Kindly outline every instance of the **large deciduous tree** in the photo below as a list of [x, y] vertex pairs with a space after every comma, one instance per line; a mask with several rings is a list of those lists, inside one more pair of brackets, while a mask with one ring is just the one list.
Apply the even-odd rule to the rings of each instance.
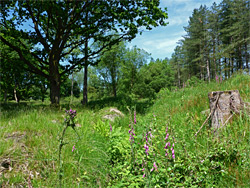
[[[21, 60], [28, 66], [30, 71], [44, 77], [49, 80], [50, 90], [50, 98], [52, 104], [58, 105], [60, 100], [60, 93], [61, 77], [66, 74], [70, 73], [76, 68], [81, 65], [87, 65], [90, 59], [95, 59], [97, 55], [105, 49], [117, 43], [122, 40], [131, 40], [136, 37], [136, 34], [160, 25], [165, 26], [167, 15], [166, 10], [159, 9], [159, 0], [150, 1], [142, 0], [129, 0], [125, 1], [109, 0], [102, 1], [96, 0], [87, 0], [85, 1], [1, 1], [1, 33], [0, 38], [2, 42], [18, 53]], [[85, 53], [76, 60], [67, 63], [63, 62], [75, 48], [81, 48]], [[89, 49], [87, 43], [92, 43], [96, 41], [102, 41], [103, 45], [98, 48], [93, 49]], [[31, 57], [37, 61], [30, 61]]]

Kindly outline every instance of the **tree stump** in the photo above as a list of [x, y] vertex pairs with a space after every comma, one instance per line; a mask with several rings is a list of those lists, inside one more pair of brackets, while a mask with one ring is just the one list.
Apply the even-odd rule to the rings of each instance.
[[208, 93], [209, 102], [210, 106], [211, 120], [211, 127], [215, 129], [215, 130], [221, 128], [231, 120], [234, 114], [239, 114], [240, 112], [244, 107], [244, 103], [241, 98], [238, 90], [231, 90], [227, 91], [215, 91]]

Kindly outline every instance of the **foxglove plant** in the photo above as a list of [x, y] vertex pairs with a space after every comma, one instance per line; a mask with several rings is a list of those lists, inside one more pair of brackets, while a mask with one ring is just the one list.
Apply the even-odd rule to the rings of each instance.
[[216, 75], [216, 83], [219, 83], [219, 78], [217, 74]]
[[[165, 153], [166, 158], [168, 155], [168, 150], [171, 145], [169, 141], [167, 140], [169, 139], [168, 126], [166, 129], [166, 135], [165, 139], [166, 143], [164, 149], [166, 150]], [[172, 153], [172, 158], [175, 159], [175, 157], [174, 144], [173, 142], [171, 149], [170, 149]]]
[[168, 126], [166, 129], [166, 138], [165, 136], [166, 143], [164, 149], [166, 150], [165, 155], [166, 156], [168, 156], [168, 146], [170, 146], [170, 142], [168, 142], [169, 135], [168, 130]]
[[174, 142], [171, 149], [172, 153], [172, 158], [175, 159], [174, 146]]
[[[149, 173], [153, 172], [155, 170], [157, 171], [158, 170], [156, 164], [156, 162], [154, 162], [153, 166], [149, 171], [147, 167], [148, 161], [149, 160], [150, 160], [150, 152], [152, 153], [151, 155], [155, 156], [153, 155], [155, 154], [151, 152], [153, 152], [152, 145], [152, 140], [154, 137], [152, 134], [152, 130], [150, 127], [150, 131], [146, 132], [145, 136], [144, 139], [145, 137], [145, 142], [144, 146], [145, 152], [146, 155], [144, 159], [144, 162], [145, 168], [142, 163], [143, 170], [142, 168], [143, 173], [144, 171], [143, 178], [146, 177], [150, 176], [149, 175]], [[146, 166], [146, 171], [145, 169]]]

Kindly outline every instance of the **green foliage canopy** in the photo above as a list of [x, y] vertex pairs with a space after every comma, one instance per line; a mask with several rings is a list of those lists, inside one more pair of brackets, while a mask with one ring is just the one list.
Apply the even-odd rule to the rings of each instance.
[[[61, 76], [69, 73], [83, 63], [84, 57], [78, 59], [69, 64], [62, 63], [65, 58], [69, 54], [75, 49], [80, 47], [84, 50], [84, 43], [89, 40], [96, 41], [103, 41], [103, 46], [88, 53], [88, 59], [94, 58], [107, 47], [113, 45], [122, 40], [131, 40], [136, 37], [136, 34], [142, 32], [144, 29], [149, 30], [160, 25], [165, 26], [167, 17], [166, 10], [159, 9], [159, 1], [146, 1], [142, 0], [124, 1], [109, 0], [105, 1], [92, 1], [89, 0], [85, 1], [1, 1], [1, 28], [2, 32], [0, 36], [1, 41], [17, 52], [20, 58], [29, 68], [29, 70], [44, 77], [50, 81], [50, 98], [52, 104], [59, 104], [60, 98], [60, 94]], [[31, 25], [28, 30], [22, 30], [23, 25]], [[29, 55], [36, 59], [35, 63], [30, 61]], [[110, 31], [115, 31], [117, 38], [112, 38], [114, 34]], [[24, 44], [23, 39], [27, 40], [30, 45]]]

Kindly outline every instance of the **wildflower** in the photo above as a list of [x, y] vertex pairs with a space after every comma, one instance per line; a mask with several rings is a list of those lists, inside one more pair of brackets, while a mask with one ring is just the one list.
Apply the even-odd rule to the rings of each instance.
[[[166, 156], [168, 156], [168, 146], [172, 145], [169, 143], [171, 142], [167, 142], [165, 145], [164, 149], [166, 149], [165, 157]], [[168, 127], [166, 127], [166, 135], [165, 140], [167, 141], [169, 137], [169, 133], [167, 133], [168, 131]]]
[[136, 111], [134, 111], [134, 123], [135, 125], [137, 121], [136, 120]]
[[146, 175], [147, 174], [143, 174], [143, 179]]
[[165, 138], [165, 140], [167, 140], [169, 136], [168, 132]]
[[72, 153], [75, 149], [76, 151], [75, 145], [73, 145], [72, 149]]
[[130, 138], [129, 140], [134, 143], [134, 139], [135, 133], [134, 132], [134, 128], [133, 127], [129, 130]]
[[149, 171], [151, 172], [155, 169], [153, 168]]
[[69, 118], [73, 120], [76, 115], [76, 110], [69, 109], [71, 110], [65, 110], [66, 114], [70, 117]]
[[112, 132], [112, 127], [110, 123], [110, 132]]
[[165, 149], [167, 149], [169, 145], [169, 142], [167, 142], [164, 148]]
[[146, 170], [144, 169], [143, 167], [142, 171]]
[[148, 133], [146, 133], [146, 142], [148, 142]]
[[175, 155], [174, 146], [174, 142], [172, 146], [174, 147], [171, 148], [172, 154], [172, 158], [175, 159]]
[[153, 165], [156, 171], [158, 170], [156, 163], [154, 161]]
[[149, 147], [148, 148], [147, 144], [144, 145], [146, 155], [148, 155]]
[[217, 74], [216, 75], [216, 82], [219, 83], [219, 78]]

